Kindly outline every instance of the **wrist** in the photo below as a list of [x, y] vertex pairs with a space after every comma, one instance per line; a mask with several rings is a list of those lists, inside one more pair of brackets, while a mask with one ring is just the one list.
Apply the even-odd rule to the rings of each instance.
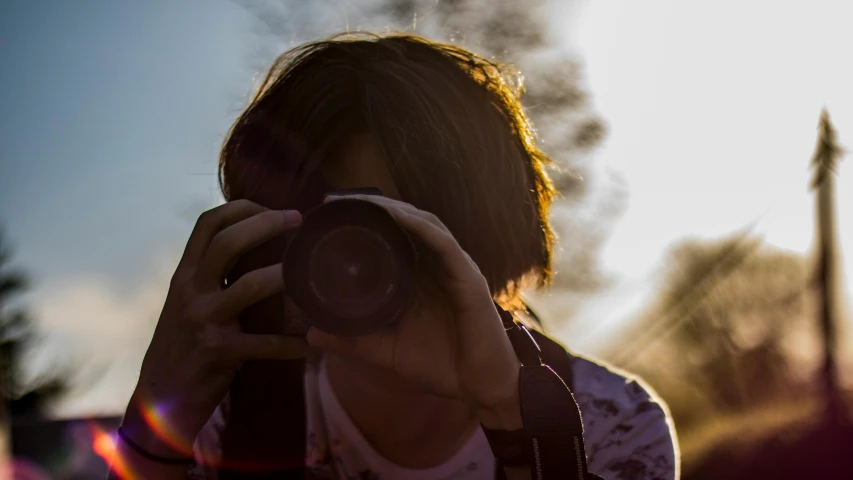
[[122, 432], [135, 444], [153, 455], [166, 458], [177, 458], [191, 456], [193, 451], [193, 445], [197, 432], [191, 432], [184, 428], [180, 428], [169, 418], [150, 408], [135, 394], [130, 401], [121, 424]]
[[186, 453], [174, 448], [150, 428], [146, 425], [144, 421], [130, 420], [126, 417], [120, 426], [122, 435], [118, 436], [116, 442], [126, 448], [122, 448], [122, 451], [133, 452], [136, 456], [139, 449], [158, 457], [167, 458], [181, 458], [186, 456]]

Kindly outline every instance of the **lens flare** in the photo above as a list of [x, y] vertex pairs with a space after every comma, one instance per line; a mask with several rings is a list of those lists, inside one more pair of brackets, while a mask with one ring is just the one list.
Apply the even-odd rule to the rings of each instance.
[[195, 458], [199, 463], [215, 468], [223, 468], [243, 472], [255, 472], [283, 470], [301, 465], [304, 459], [294, 459], [282, 458], [267, 462], [254, 462], [228, 459], [224, 460], [218, 457], [208, 457], [200, 458], [194, 454], [194, 445], [192, 441], [188, 442], [172, 427], [168, 420], [168, 414], [171, 406], [167, 401], [156, 404], [140, 401], [137, 406], [147, 426], [159, 439], [175, 451], [176, 455], [182, 455]]
[[[306, 458], [294, 458], [284, 455], [273, 460], [258, 462], [231, 459], [223, 460], [216, 453], [209, 457], [210, 451], [201, 456], [195, 454], [193, 442], [187, 442], [168, 421], [169, 403], [156, 404], [137, 401], [137, 407], [148, 429], [175, 452], [175, 456], [181, 455], [194, 458], [197, 463], [213, 468], [223, 468], [234, 471], [243, 472], [271, 472], [288, 470], [303, 465]], [[102, 458], [122, 480], [142, 480], [140, 476], [133, 472], [129, 465], [116, 455], [118, 444], [121, 440], [116, 433], [109, 433], [105, 431], [95, 423], [90, 422], [89, 427], [91, 434], [93, 451]], [[125, 433], [133, 434], [125, 430]]]
[[121, 459], [116, 456], [117, 446], [117, 434], [110, 434], [106, 432], [94, 422], [89, 422], [88, 424], [92, 439], [92, 450], [103, 459], [109, 468], [122, 480], [136, 480], [141, 478], [133, 474], [129, 468]]
[[108, 461], [112, 458], [116, 450], [116, 446], [115, 439], [95, 425], [92, 425], [92, 448], [94, 452], [104, 459]]
[[140, 411], [143, 419], [149, 428], [155, 435], [178, 455], [189, 456], [193, 456], [193, 446], [192, 441], [188, 441], [182, 438], [173, 427], [168, 420], [168, 414], [170, 407], [169, 403], [163, 402], [156, 404], [140, 401], [138, 405]]

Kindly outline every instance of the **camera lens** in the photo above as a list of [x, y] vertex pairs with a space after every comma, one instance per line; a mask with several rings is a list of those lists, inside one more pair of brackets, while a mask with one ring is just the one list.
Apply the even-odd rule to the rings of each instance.
[[308, 263], [308, 277], [315, 295], [325, 304], [326, 308], [340, 316], [352, 318], [372, 314], [382, 306], [395, 292], [400, 272], [399, 266], [393, 259], [391, 247], [385, 239], [374, 231], [358, 226], [345, 226], [331, 231], [322, 237], [312, 249]]
[[321, 205], [304, 216], [302, 225], [292, 236], [284, 253], [283, 264], [284, 283], [288, 294], [297, 306], [306, 312], [312, 325], [328, 332], [343, 335], [360, 335], [378, 330], [398, 321], [413, 295], [417, 255], [414, 245], [406, 232], [384, 208], [368, 201], [353, 199], [341, 199]]

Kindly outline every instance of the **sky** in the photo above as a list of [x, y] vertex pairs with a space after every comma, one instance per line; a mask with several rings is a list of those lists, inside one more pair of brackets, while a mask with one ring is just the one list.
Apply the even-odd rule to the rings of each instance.
[[[169, 278], [197, 214], [221, 202], [215, 175], [217, 150], [227, 129], [246, 102], [259, 70], [272, 53], [253, 32], [253, 18], [230, 1], [191, 2], [63, 1], [7, 2], [0, 20], [0, 229], [15, 251], [15, 265], [30, 272], [35, 286], [22, 302], [31, 309], [46, 340], [30, 360], [33, 373], [50, 365], [68, 368], [78, 387], [58, 411], [62, 415], [117, 413], [125, 404], [167, 290]], [[813, 229], [812, 200], [806, 187], [820, 109], [828, 107], [843, 145], [853, 146], [853, 67], [848, 61], [853, 32], [844, 22], [853, 16], [853, 6], [843, 2], [600, 0], [550, 4], [553, 27], [566, 50], [578, 55], [592, 103], [609, 128], [608, 138], [592, 155], [596, 170], [617, 172], [628, 184], [628, 207], [613, 228], [602, 255], [604, 266], [617, 279], [613, 286], [584, 301], [557, 335], [571, 347], [592, 353], [653, 295], [665, 248], [685, 237], [719, 238], [751, 224], [774, 247], [808, 253]], [[838, 179], [839, 228], [843, 244], [853, 238], [853, 181], [843, 161]], [[843, 260], [848, 278], [853, 270], [853, 252]], [[346, 15], [328, 20], [346, 28]]]
[[[576, 20], [578, 28], [564, 40], [580, 53], [595, 107], [606, 121], [611, 134], [594, 155], [597, 168], [618, 170], [627, 181], [630, 197], [625, 215], [617, 222], [602, 255], [603, 263], [621, 278], [616, 286], [581, 309], [570, 336], [589, 348], [606, 341], [620, 321], [644, 305], [656, 284], [663, 248], [686, 236], [717, 238], [755, 224], [753, 231], [774, 247], [809, 254], [814, 224], [812, 196], [807, 188], [809, 162], [816, 143], [817, 123], [821, 108], [828, 108], [842, 144], [853, 148], [853, 65], [848, 61], [853, 32], [844, 23], [853, 13], [853, 4], [842, 2], [772, 2], [754, 1], [683, 2], [663, 0], [626, 1], [604, 0], [587, 3]], [[853, 183], [848, 162], [842, 162], [837, 179], [838, 227], [842, 245], [853, 243]], [[842, 259], [848, 278], [853, 270], [853, 252]]]

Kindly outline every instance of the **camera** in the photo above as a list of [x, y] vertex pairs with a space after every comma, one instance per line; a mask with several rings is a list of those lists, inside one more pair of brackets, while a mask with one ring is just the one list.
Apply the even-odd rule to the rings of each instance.
[[414, 293], [418, 253], [410, 236], [384, 208], [370, 201], [345, 197], [352, 194], [383, 195], [379, 189], [370, 188], [333, 191], [326, 194], [344, 197], [335, 201], [324, 203], [304, 214], [301, 226], [290, 235], [283, 256], [282, 267], [286, 291], [295, 305], [307, 314], [307, 319], [288, 319], [290, 329], [306, 329], [309, 325], [336, 335], [355, 336], [374, 332], [395, 324], [405, 311]]

